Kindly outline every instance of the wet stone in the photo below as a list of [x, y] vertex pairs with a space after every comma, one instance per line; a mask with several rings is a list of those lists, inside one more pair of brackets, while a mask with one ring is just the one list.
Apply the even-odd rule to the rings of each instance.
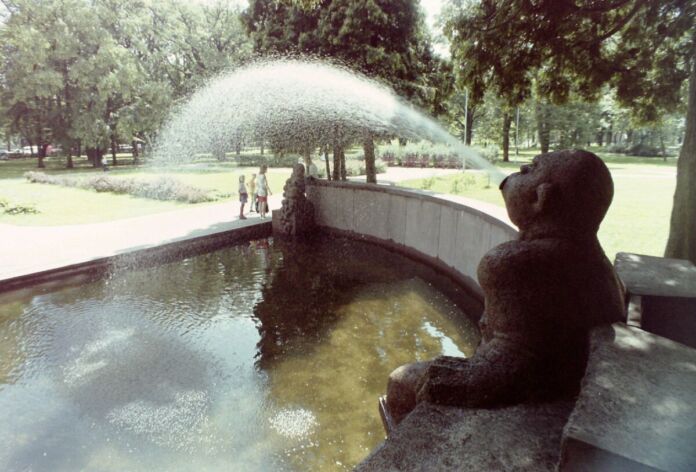
[[618, 324], [598, 328], [592, 333], [590, 357], [581, 392], [574, 410], [564, 431], [561, 471], [634, 471], [651, 470], [674, 471], [696, 471], [696, 408], [696, 350], [636, 328]]
[[562, 429], [573, 406], [572, 402], [562, 401], [551, 403], [519, 405], [493, 409], [465, 409], [422, 403], [406, 418], [377, 450], [355, 469], [360, 472], [413, 471], [529, 471], [539, 472], [555, 470], [557, 462]]

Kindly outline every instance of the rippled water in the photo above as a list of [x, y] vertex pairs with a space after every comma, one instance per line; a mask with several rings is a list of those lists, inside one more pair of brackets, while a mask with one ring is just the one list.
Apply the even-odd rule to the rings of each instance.
[[290, 471], [350, 469], [384, 438], [375, 399], [384, 392], [387, 374], [399, 364], [444, 353], [469, 355], [479, 339], [475, 326], [456, 306], [430, 284], [432, 271], [379, 248], [340, 239], [289, 248], [280, 243], [257, 241], [153, 268], [117, 273], [104, 280], [0, 297], [0, 471], [149, 471], [156, 470], [179, 471]]

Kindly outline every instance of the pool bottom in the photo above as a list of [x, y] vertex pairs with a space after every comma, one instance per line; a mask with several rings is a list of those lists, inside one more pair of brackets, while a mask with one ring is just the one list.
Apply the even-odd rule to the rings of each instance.
[[115, 273], [108, 278], [85, 285], [26, 296], [24, 301], [0, 305], [1, 362], [0, 411], [13, 412], [0, 427], [0, 439], [6, 446], [0, 454], [0, 469], [14, 470], [350, 470], [384, 438], [375, 399], [384, 392], [387, 373], [402, 363], [443, 354], [470, 355], [479, 339], [475, 325], [449, 300], [426, 281], [429, 268], [374, 246], [340, 239], [323, 239], [313, 244], [291, 246], [262, 240], [152, 268]]

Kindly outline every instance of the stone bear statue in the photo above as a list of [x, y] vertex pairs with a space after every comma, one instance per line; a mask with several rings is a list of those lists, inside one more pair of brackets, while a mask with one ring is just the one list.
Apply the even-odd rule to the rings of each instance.
[[308, 200], [305, 194], [306, 187], [305, 180], [305, 170], [303, 164], [296, 164], [293, 168], [291, 176], [286, 182], [284, 188], [283, 199], [280, 214], [280, 222], [278, 230], [278, 234], [285, 237], [294, 238], [298, 238], [303, 237], [311, 233], [314, 228], [314, 212], [312, 203]]
[[480, 260], [477, 277], [485, 295], [484, 313], [479, 323], [482, 340], [474, 355], [469, 359], [445, 356], [400, 367], [390, 374], [387, 392], [387, 410], [397, 425], [420, 401], [467, 407], [491, 407], [531, 401], [541, 401], [569, 398], [577, 394], [587, 361], [590, 330], [595, 326], [625, 319], [622, 286], [597, 240], [597, 231], [613, 198], [613, 183], [606, 165], [595, 154], [577, 149], [536, 155], [533, 161], [505, 179], [500, 185], [509, 217], [519, 228], [519, 238], [493, 248]]

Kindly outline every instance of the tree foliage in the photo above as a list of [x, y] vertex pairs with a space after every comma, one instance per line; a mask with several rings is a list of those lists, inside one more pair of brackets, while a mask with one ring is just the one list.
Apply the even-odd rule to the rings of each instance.
[[102, 153], [120, 141], [130, 142], [133, 138], [146, 139], [156, 133], [175, 101], [184, 97], [209, 77], [249, 56], [251, 49], [239, 20], [239, 11], [227, 2], [191, 6], [179, 1], [119, 0], [9, 0], [3, 2], [9, 12], [6, 22], [0, 26], [0, 110], [9, 122], [11, 130], [22, 135], [30, 144], [39, 145], [39, 166], [49, 143], [60, 144], [66, 151], [76, 147], [86, 149], [96, 165]]
[[696, 168], [696, 3], [689, 0], [547, 0], [535, 2], [523, 0], [456, 1], [447, 19], [446, 31], [452, 43], [453, 55], [461, 66], [460, 76], [476, 96], [482, 96], [486, 89], [492, 87], [514, 105], [530, 97], [534, 83], [540, 95], [558, 103], [566, 102], [573, 92], [586, 99], [597, 99], [606, 85], [615, 91], [617, 102], [630, 108], [638, 119], [647, 122], [659, 120], [664, 113], [680, 106], [683, 85], [688, 79], [689, 87], [686, 133], [679, 160], [677, 182], [667, 255], [696, 261]]
[[[273, 0], [251, 0], [242, 17], [245, 26], [253, 42], [255, 51], [262, 54], [299, 54], [330, 58], [366, 75], [388, 83], [402, 96], [424, 106], [441, 106], [443, 99], [439, 96], [444, 66], [433, 58], [422, 15], [415, 0], [325, 0], [317, 2], [280, 2]], [[366, 129], [363, 138], [366, 159], [370, 161], [374, 159], [372, 136]], [[429, 83], [424, 80], [425, 72], [439, 71]], [[368, 172], [367, 182], [375, 182], [374, 172]], [[368, 171], [374, 168], [374, 162], [366, 162]], [[334, 154], [340, 155], [340, 150]]]

